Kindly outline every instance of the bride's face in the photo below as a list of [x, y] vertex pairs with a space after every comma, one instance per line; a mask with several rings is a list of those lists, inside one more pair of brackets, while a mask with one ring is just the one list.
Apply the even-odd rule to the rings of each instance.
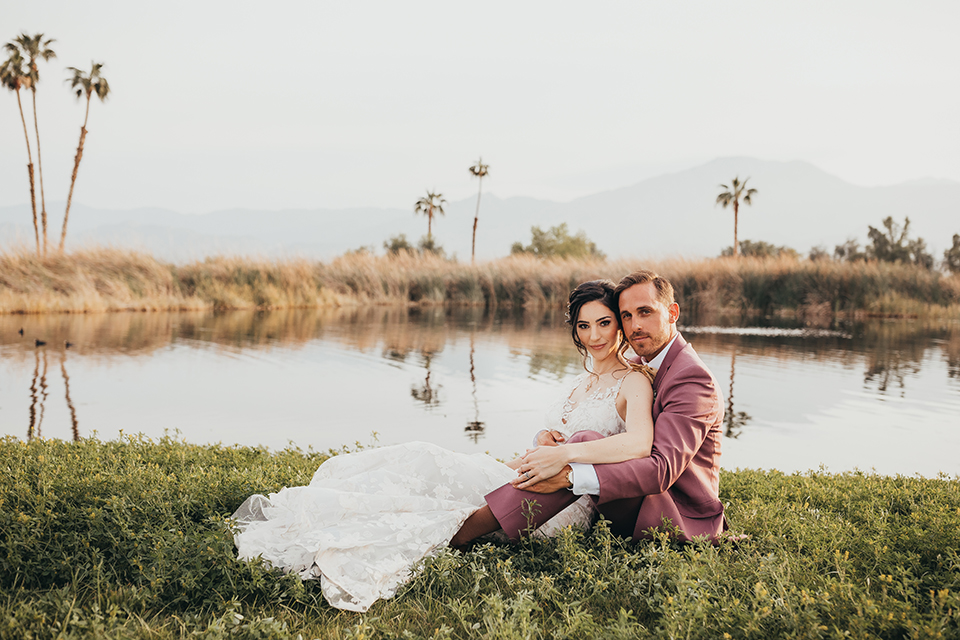
[[619, 326], [614, 313], [603, 303], [595, 300], [584, 304], [580, 309], [576, 325], [578, 337], [594, 360], [594, 368], [599, 363], [615, 355], [620, 343], [619, 336]]

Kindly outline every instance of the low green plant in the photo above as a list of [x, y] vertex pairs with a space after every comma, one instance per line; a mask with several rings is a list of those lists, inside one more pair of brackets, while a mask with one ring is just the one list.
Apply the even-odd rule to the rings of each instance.
[[551, 540], [528, 539], [517, 545], [483, 544], [466, 553], [445, 551], [430, 559], [394, 599], [379, 602], [365, 615], [331, 609], [321, 597], [319, 585], [236, 559], [227, 517], [249, 494], [305, 483], [323, 460], [336, 453], [187, 444], [172, 438], [124, 437], [116, 442], [35, 440], [27, 443], [10, 437], [0, 441], [0, 638], [581, 638], [960, 637], [960, 482], [955, 478], [888, 477], [858, 472], [831, 474], [821, 471], [789, 475], [774, 471], [740, 470], [723, 472], [720, 491], [734, 532], [750, 536], [741, 542], [677, 544], [662, 534], [649, 541], [633, 542], [613, 536], [602, 521], [590, 533], [570, 530]]

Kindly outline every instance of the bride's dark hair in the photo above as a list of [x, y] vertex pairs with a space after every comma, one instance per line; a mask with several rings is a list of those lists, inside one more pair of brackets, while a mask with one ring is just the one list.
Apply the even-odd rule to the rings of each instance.
[[[583, 358], [583, 366], [587, 370], [586, 361], [588, 354], [587, 349], [580, 339], [577, 330], [577, 323], [581, 307], [590, 302], [599, 301], [610, 310], [616, 322], [620, 326], [618, 303], [615, 294], [616, 285], [610, 280], [601, 279], [581, 283], [569, 295], [566, 316], [566, 323], [570, 325], [573, 342]], [[621, 347], [617, 355], [622, 364], [627, 365]]]

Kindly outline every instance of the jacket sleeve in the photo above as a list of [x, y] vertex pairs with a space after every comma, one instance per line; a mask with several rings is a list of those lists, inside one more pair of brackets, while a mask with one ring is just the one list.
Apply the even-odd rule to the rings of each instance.
[[700, 449], [718, 415], [719, 401], [715, 384], [709, 373], [696, 366], [682, 366], [678, 369], [675, 362], [669, 381], [665, 380], [659, 391], [662, 409], [656, 420], [652, 451], [649, 457], [612, 464], [595, 465], [600, 482], [599, 504], [621, 499], [658, 494], [667, 491], [687, 468]]

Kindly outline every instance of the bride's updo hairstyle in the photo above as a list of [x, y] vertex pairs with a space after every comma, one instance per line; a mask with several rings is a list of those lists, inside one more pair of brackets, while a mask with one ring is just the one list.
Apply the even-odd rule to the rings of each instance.
[[[616, 285], [610, 280], [601, 279], [585, 282], [579, 285], [569, 295], [566, 316], [566, 322], [571, 328], [572, 340], [583, 358], [583, 363], [585, 370], [588, 353], [587, 349], [580, 339], [577, 330], [577, 324], [581, 307], [590, 302], [599, 301], [611, 311], [614, 321], [620, 324], [617, 298], [615, 294]], [[625, 364], [625, 360], [622, 354], [622, 349], [618, 349], [618, 359]], [[618, 341], [622, 341], [622, 330], [618, 337]]]

